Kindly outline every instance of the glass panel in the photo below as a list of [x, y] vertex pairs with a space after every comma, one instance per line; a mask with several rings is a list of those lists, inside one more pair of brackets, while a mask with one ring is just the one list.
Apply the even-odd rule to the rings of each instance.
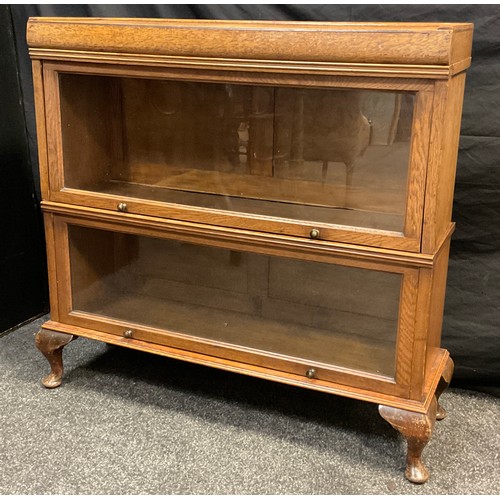
[[73, 309], [212, 340], [225, 342], [270, 353], [278, 353], [314, 362], [319, 362], [394, 377], [396, 335], [398, 324], [398, 311], [402, 276], [398, 274], [258, 254], [86, 228], [70, 225], [69, 232]]
[[65, 186], [138, 198], [312, 222], [338, 224], [402, 232], [404, 227], [411, 127], [415, 95], [410, 93], [357, 90], [281, 88], [258, 86], [215, 84], [62, 74], [60, 80]]

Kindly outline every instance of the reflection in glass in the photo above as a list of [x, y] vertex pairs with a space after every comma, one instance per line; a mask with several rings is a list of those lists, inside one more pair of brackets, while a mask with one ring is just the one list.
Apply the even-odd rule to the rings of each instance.
[[124, 321], [128, 325], [136, 323], [265, 352], [290, 356], [311, 362], [322, 363], [393, 377], [401, 281], [399, 274], [231, 250], [73, 226], [69, 226], [71, 281], [73, 309]]
[[305, 221], [341, 224], [403, 232], [414, 94], [363, 90], [319, 89], [201, 83], [61, 74], [60, 79], [65, 186], [174, 203]]

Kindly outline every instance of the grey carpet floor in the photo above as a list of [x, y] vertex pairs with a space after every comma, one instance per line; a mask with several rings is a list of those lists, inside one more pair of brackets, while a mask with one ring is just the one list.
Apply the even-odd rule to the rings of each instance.
[[500, 493], [499, 440], [500, 401], [490, 396], [463, 390], [450, 390], [442, 398], [450, 416], [439, 424], [424, 456], [431, 473], [431, 480], [425, 485], [412, 485], [403, 478], [405, 444], [397, 433], [379, 417], [375, 405], [291, 387], [81, 339], [65, 348], [66, 375], [62, 386], [54, 391], [40, 386], [40, 377], [47, 373], [48, 364], [34, 347], [33, 336], [42, 320], [38, 320], [0, 338], [0, 494], [496, 494]]

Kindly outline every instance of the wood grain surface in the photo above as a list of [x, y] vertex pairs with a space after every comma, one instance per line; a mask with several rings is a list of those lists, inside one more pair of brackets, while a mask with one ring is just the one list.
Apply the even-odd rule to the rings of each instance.
[[448, 67], [467, 59], [470, 52], [473, 25], [465, 23], [338, 23], [242, 21], [146, 20], [139, 19], [30, 18], [26, 34], [30, 48], [43, 49], [157, 55], [219, 59], [271, 61], [293, 61], [377, 64], [422, 65]]
[[50, 320], [43, 325], [44, 329], [56, 331], [97, 340], [111, 344], [138, 350], [207, 366], [287, 384], [342, 396], [350, 397], [373, 403], [376, 403], [426, 414], [431, 403], [442, 372], [449, 357], [449, 352], [441, 348], [433, 373], [433, 377], [426, 381], [426, 392], [421, 400], [416, 401], [403, 397], [389, 395], [379, 391], [361, 389], [354, 386], [323, 381], [319, 379], [310, 379], [305, 376], [288, 373], [235, 361], [225, 358], [200, 354], [186, 350], [168, 347], [140, 340], [130, 339], [96, 330], [74, 326]]
[[382, 267], [386, 264], [391, 266], [398, 265], [412, 268], [433, 267], [434, 255], [376, 247], [301, 238], [280, 234], [264, 233], [258, 231], [193, 223], [180, 220], [146, 216], [128, 213], [121, 213], [68, 204], [49, 202], [42, 202], [43, 210], [48, 213], [70, 216], [60, 219], [69, 222], [73, 220], [83, 225], [92, 225], [93, 221], [102, 227], [115, 228], [120, 231], [157, 236], [163, 235], [190, 242], [204, 241], [213, 246], [223, 245], [237, 249], [251, 249], [255, 251], [275, 252], [279, 255], [301, 255], [311, 259], [342, 260], [342, 264], [349, 265], [349, 261], [365, 262], [367, 267], [377, 264]]

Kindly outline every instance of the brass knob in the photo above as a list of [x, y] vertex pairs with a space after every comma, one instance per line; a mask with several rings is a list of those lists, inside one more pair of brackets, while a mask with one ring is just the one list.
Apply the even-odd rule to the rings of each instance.
[[133, 331], [129, 329], [123, 332], [123, 337], [129, 339], [133, 337]]
[[316, 373], [316, 370], [314, 368], [310, 368], [310, 369], [306, 371], [306, 376], [311, 379], [315, 377]]
[[127, 211], [127, 204], [122, 202], [117, 205], [117, 207], [118, 211], [125, 212]]
[[319, 238], [320, 234], [320, 233], [318, 229], [313, 229], [310, 231], [310, 235], [311, 239], [315, 239]]

